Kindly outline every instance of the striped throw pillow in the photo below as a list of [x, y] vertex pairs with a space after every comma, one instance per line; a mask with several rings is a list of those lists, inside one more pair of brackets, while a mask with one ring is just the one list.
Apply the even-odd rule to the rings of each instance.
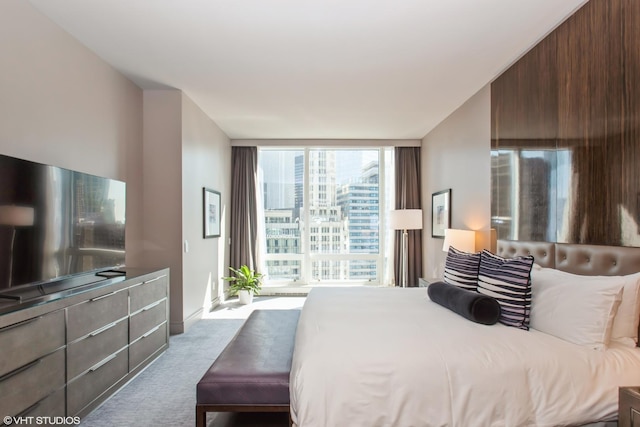
[[533, 256], [527, 256], [505, 259], [486, 250], [482, 250], [478, 279], [478, 292], [495, 298], [501, 306], [500, 322], [506, 325], [528, 330], [529, 326], [531, 307], [531, 285], [530, 274], [534, 260]]
[[478, 272], [480, 261], [480, 253], [469, 253], [458, 250], [450, 246], [445, 262], [444, 281], [449, 284], [473, 291], [477, 291]]

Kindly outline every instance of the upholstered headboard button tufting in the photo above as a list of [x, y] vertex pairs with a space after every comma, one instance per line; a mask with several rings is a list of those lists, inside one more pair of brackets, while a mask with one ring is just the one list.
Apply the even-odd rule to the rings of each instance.
[[553, 267], [555, 264], [555, 252], [554, 243], [544, 242], [522, 242], [516, 241], [498, 240], [498, 254], [505, 257], [525, 256], [530, 255], [534, 257], [535, 263], [543, 267]]
[[604, 275], [608, 276], [632, 274], [640, 271], [640, 248], [594, 245], [573, 244], [542, 242], [498, 240], [498, 254], [506, 254], [510, 256], [533, 255], [536, 263], [544, 267], [554, 268], [576, 274], [587, 275]]

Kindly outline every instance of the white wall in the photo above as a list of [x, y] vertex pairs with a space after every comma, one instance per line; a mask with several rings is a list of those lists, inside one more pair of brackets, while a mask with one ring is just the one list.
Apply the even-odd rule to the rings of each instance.
[[490, 85], [487, 85], [478, 92], [422, 139], [421, 159], [423, 186], [423, 205], [425, 209], [425, 229], [423, 233], [423, 275], [428, 278], [442, 277], [445, 255], [442, 251], [443, 239], [431, 238], [431, 194], [448, 188], [452, 188], [452, 199], [451, 203], [452, 221], [451, 228], [456, 228], [485, 231], [479, 243], [481, 247], [488, 247], [488, 231], [490, 227], [491, 206], [490, 201], [490, 159], [491, 137], [490, 122], [491, 118]]
[[127, 264], [139, 263], [141, 240], [141, 205], [142, 101], [142, 92], [139, 88], [53, 23], [24, 0], [3, 0], [0, 4], [0, 153], [29, 160], [122, 180], [127, 182], [127, 228], [126, 232]]
[[[182, 253], [183, 277], [183, 318], [188, 327], [200, 314], [203, 308], [207, 309], [222, 293], [221, 277], [228, 275], [229, 256], [228, 243], [230, 225], [229, 214], [231, 183], [231, 145], [229, 139], [211, 119], [187, 96], [182, 95], [182, 228], [183, 240], [188, 242], [189, 252]], [[203, 239], [203, 186], [221, 192], [221, 237]]]

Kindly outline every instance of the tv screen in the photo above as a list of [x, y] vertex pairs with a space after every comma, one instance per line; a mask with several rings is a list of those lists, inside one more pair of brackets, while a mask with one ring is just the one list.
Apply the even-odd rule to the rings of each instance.
[[0, 292], [13, 288], [53, 281], [60, 278], [125, 265], [125, 216], [126, 186], [124, 182], [0, 155]]

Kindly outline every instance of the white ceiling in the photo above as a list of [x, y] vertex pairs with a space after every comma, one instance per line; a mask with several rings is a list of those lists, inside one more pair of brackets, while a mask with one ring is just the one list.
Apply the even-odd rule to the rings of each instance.
[[29, 0], [32, 4], [93, 51], [144, 89], [179, 88], [203, 109], [230, 138], [273, 139], [302, 138], [325, 139], [402, 139], [421, 138], [580, 6], [584, 0], [53, 0]]

